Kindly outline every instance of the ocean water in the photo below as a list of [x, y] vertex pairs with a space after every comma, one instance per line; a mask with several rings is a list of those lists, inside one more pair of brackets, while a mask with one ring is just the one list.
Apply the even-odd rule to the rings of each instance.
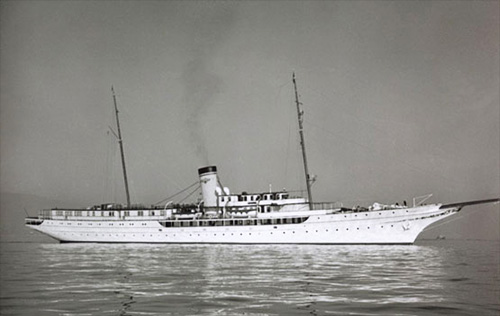
[[2, 243], [0, 261], [0, 315], [441, 315], [500, 315], [500, 241], [421, 240], [414, 246], [339, 246], [317, 245], [185, 245]]

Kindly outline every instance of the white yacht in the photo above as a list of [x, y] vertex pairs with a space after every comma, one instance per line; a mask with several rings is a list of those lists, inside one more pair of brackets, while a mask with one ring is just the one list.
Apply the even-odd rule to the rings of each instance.
[[127, 177], [116, 100], [114, 92], [113, 96], [117, 122], [117, 136], [120, 146], [127, 202], [127, 206], [113, 203], [94, 206], [86, 209], [53, 209], [40, 211], [39, 216], [26, 218], [26, 225], [61, 242], [106, 243], [198, 243], [265, 244], [413, 244], [420, 233], [428, 226], [460, 211], [464, 206], [485, 203], [499, 203], [499, 198], [448, 204], [422, 204], [424, 200], [417, 204], [415, 198], [412, 205], [383, 205], [376, 203], [367, 208], [360, 207], [346, 208], [336, 203], [315, 203], [312, 199], [311, 184], [313, 180], [308, 171], [302, 122], [303, 113], [300, 106], [294, 75], [293, 80], [299, 127], [299, 132], [307, 191], [307, 198], [293, 196], [287, 191], [233, 194], [219, 182], [216, 166], [206, 166], [198, 169], [199, 181], [197, 181], [202, 193], [202, 201], [190, 204], [174, 204], [170, 202], [163, 206], [151, 206], [131, 205], [129, 196]]

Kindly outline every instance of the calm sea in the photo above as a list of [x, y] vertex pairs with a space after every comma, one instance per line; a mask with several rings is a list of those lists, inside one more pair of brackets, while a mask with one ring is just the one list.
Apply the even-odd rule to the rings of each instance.
[[412, 246], [400, 246], [252, 245], [206, 245], [62, 244], [2, 243], [0, 262], [1, 280], [0, 315], [286, 315], [500, 315], [500, 241], [473, 241], [437, 240], [419, 242]]

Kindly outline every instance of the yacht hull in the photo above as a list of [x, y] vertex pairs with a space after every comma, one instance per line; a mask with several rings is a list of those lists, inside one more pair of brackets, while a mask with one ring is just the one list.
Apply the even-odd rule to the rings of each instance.
[[[165, 227], [159, 219], [145, 220], [129, 220], [125, 219], [97, 220], [65, 219], [67, 220], [47, 219], [37, 223], [30, 223], [26, 225], [61, 242], [100, 243], [151, 243], [240, 244], [413, 244], [418, 236], [426, 227], [459, 211], [460, 207], [454, 207], [442, 209], [440, 204], [436, 204], [411, 208], [358, 212], [342, 212], [338, 210], [319, 210], [304, 212], [308, 219], [299, 224], [282, 224], [260, 225], [258, 220], [253, 221], [253, 225], [231, 226]], [[274, 214], [268, 214], [271, 218]]]

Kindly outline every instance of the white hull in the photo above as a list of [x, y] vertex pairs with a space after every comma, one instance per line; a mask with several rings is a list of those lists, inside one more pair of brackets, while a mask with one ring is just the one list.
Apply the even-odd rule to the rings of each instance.
[[158, 219], [112, 219], [108, 220], [74, 219], [46, 219], [40, 224], [27, 223], [28, 226], [62, 242], [107, 243], [198, 243], [251, 244], [412, 244], [423, 230], [431, 224], [459, 211], [459, 207], [440, 209], [441, 204], [433, 204], [414, 208], [342, 213], [338, 210], [310, 211], [301, 212], [303, 216], [308, 216], [307, 220], [299, 224], [260, 225], [256, 219], [257, 225], [225, 226], [171, 227], [164, 227]]

